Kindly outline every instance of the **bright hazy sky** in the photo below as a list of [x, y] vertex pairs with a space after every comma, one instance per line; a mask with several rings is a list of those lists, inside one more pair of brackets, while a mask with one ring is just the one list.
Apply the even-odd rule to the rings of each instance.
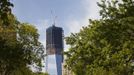
[[[56, 26], [58, 26], [62, 27], [64, 31], [64, 35], [67, 36], [71, 33], [79, 32], [80, 28], [83, 26], [87, 26], [88, 24], [88, 19], [95, 19], [99, 18], [99, 8], [96, 3], [96, 2], [100, 0], [12, 0], [14, 4], [13, 12], [16, 16], [18, 20], [22, 22], [26, 22], [34, 25], [38, 28], [40, 36], [40, 40], [43, 44], [45, 47], [46, 29], [46, 28], [52, 25], [53, 21], [52, 14], [51, 16], [51, 11], [53, 11], [53, 13], [56, 17], [57, 16], [56, 22]], [[65, 49], [67, 49], [66, 45], [65, 44]]]

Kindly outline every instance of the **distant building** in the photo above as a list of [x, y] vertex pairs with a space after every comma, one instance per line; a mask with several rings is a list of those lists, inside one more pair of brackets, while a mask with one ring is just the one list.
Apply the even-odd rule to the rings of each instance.
[[62, 69], [63, 55], [63, 31], [61, 27], [57, 27], [53, 25], [54, 26], [52, 26], [48, 28], [47, 27], [46, 34], [46, 55], [47, 53], [46, 62], [46, 71], [51, 75], [62, 75]]

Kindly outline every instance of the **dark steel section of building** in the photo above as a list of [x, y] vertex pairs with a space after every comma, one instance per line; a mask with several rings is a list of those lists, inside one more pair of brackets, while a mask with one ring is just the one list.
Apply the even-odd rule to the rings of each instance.
[[46, 34], [46, 51], [47, 55], [51, 55], [55, 54], [62, 55], [63, 51], [63, 31], [61, 27], [57, 27], [53, 25], [54, 26], [52, 26], [48, 28], [47, 27]]

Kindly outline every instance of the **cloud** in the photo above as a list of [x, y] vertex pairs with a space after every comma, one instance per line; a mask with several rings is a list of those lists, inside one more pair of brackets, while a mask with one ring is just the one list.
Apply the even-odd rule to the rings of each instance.
[[[79, 32], [82, 27], [83, 26], [87, 26], [89, 23], [88, 19], [98, 19], [99, 17], [99, 7], [97, 5], [97, 1], [99, 0], [93, 0], [95, 1], [89, 0], [83, 0], [82, 2], [81, 0], [82, 7], [79, 9], [84, 9], [83, 17], [82, 15], [79, 19], [74, 17], [75, 16], [70, 16], [68, 20], [67, 20], [65, 24], [68, 30], [68, 33], [66, 34], [67, 36], [71, 33], [75, 33]], [[77, 16], [79, 16], [78, 14]]]
[[81, 27], [81, 23], [78, 21], [74, 19], [75, 20], [72, 20], [67, 23], [68, 25], [68, 30], [73, 33], [76, 32], [78, 32]]
[[[88, 19], [98, 19], [99, 17], [99, 7], [97, 7], [97, 2], [96, 4], [97, 0], [91, 1], [93, 0], [83, 0], [82, 2], [82, 6], [84, 6], [79, 9], [84, 9], [85, 13], [84, 11], [83, 16], [78, 19], [73, 17], [70, 17], [68, 21], [67, 20], [66, 25], [68, 28], [68, 32], [71, 33], [79, 32], [82, 27], [83, 26], [87, 26], [89, 24]], [[77, 16], [79, 16], [78, 14]]]
[[84, 0], [83, 2], [84, 8], [87, 12], [87, 15], [89, 19], [96, 19], [100, 18], [99, 13], [99, 8], [97, 4], [97, 2], [100, 2], [97, 0], [93, 0], [95, 1], [89, 0]]
[[40, 35], [39, 37], [39, 41], [44, 45], [45, 48], [46, 44], [46, 28], [50, 27], [49, 26], [49, 20], [45, 20], [41, 19], [43, 20], [38, 20], [32, 24], [34, 24], [34, 26], [36, 26]]

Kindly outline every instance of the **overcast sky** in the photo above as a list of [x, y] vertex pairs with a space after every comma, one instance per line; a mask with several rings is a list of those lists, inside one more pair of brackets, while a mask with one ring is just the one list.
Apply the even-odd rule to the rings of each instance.
[[[52, 16], [51, 11], [53, 11], [53, 15], [57, 16], [56, 22], [56, 26], [62, 27], [64, 31], [64, 35], [67, 36], [71, 33], [79, 32], [80, 28], [82, 28], [82, 26], [84, 26], [88, 25], [88, 19], [95, 19], [99, 18], [99, 8], [96, 3], [99, 0], [12, 0], [14, 4], [13, 12], [19, 21], [24, 22], [26, 22], [34, 25], [38, 28], [40, 36], [40, 40], [43, 44], [45, 47], [46, 29], [46, 28], [52, 25], [53, 21], [53, 20]], [[67, 49], [66, 45], [65, 44], [65, 49]]]

